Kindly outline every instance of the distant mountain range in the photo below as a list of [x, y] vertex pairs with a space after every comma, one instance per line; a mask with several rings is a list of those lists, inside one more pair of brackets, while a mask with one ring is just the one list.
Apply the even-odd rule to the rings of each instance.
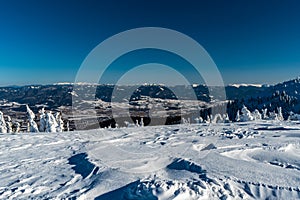
[[[284, 117], [287, 118], [290, 112], [300, 113], [300, 76], [298, 78], [273, 85], [263, 85], [235, 84], [226, 86], [225, 89], [228, 102], [227, 111], [231, 120], [234, 120], [236, 112], [245, 104], [252, 112], [255, 108], [260, 110], [266, 108], [270, 111], [275, 111], [278, 107], [282, 107]], [[44, 107], [48, 110], [59, 110], [63, 107], [66, 112], [70, 112], [68, 116], [71, 116], [72, 97], [79, 91], [73, 91], [75, 84], [69, 83], [58, 83], [60, 84], [44, 85], [14, 86], [6, 87], [0, 87], [0, 109], [5, 113], [18, 117], [19, 113], [24, 113], [26, 108], [22, 104], [28, 104], [36, 114], [41, 107]], [[163, 85], [146, 84], [139, 86], [118, 86], [118, 92], [134, 91], [129, 100], [131, 102], [137, 102], [146, 97], [165, 100], [172, 99], [189, 100], [191, 90], [187, 90], [187, 86], [175, 86], [167, 87]], [[96, 100], [101, 100], [105, 102], [110, 102], [115, 85], [103, 85], [79, 83], [80, 87], [75, 87], [83, 92], [95, 90], [96, 94], [92, 97]], [[219, 100], [218, 92], [223, 90], [219, 87], [213, 87], [214, 93], [214, 97], [210, 96], [207, 86], [203, 85], [196, 85], [194, 84], [190, 86], [194, 91], [198, 100], [204, 102], [211, 102], [211, 100]], [[125, 99], [112, 99], [115, 101], [122, 101]], [[177, 96], [171, 91], [176, 91]]]
[[[72, 94], [74, 84], [70, 83], [62, 83], [64, 84], [42, 85], [16, 86], [0, 87], [0, 101], [5, 102], [16, 102], [22, 104], [29, 104], [30, 106], [43, 105], [55, 108], [61, 106], [71, 106], [72, 102]], [[283, 92], [290, 97], [300, 99], [300, 78], [298, 78], [274, 85], [263, 85], [237, 84], [229, 85], [225, 87], [227, 98], [229, 100], [242, 99], [246, 99], [271, 96], [277, 92], [281, 93]], [[185, 86], [174, 86], [168, 87], [161, 85], [153, 85], [142, 85], [133, 93], [132, 99], [139, 99], [140, 96], [149, 96], [154, 98], [171, 99], [187, 99], [189, 95], [186, 94]], [[96, 97], [104, 101], [110, 101], [112, 92], [115, 86], [113, 85], [82, 84], [83, 91], [87, 88], [96, 87]], [[208, 102], [212, 99], [209, 95], [208, 88], [204, 85], [192, 85], [193, 88], [198, 99], [199, 100]], [[129, 90], [137, 86], [120, 86], [124, 91]], [[172, 92], [172, 90], [183, 91], [180, 93], [176, 92], [177, 98]], [[217, 87], [214, 87], [215, 90], [221, 90]]]

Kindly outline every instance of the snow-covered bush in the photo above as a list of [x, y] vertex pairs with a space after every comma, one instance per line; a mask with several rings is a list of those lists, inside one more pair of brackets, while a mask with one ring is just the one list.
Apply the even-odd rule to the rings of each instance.
[[262, 116], [260, 112], [256, 109], [252, 112], [252, 115], [255, 121], [256, 120], [261, 120], [262, 118]]
[[124, 121], [125, 126], [128, 127], [136, 127], [136, 125], [127, 121]]
[[223, 118], [221, 114], [216, 114], [213, 119], [212, 122], [213, 123], [223, 123], [224, 122]]
[[190, 124], [190, 118], [186, 119], [182, 117], [182, 120], [181, 120], [183, 124]]
[[229, 118], [228, 113], [224, 114], [223, 115], [223, 119], [224, 123], [230, 123], [230, 119]]
[[267, 119], [272, 120], [276, 120], [277, 122], [278, 118], [278, 114], [274, 111], [273, 112], [269, 112], [269, 118]]
[[242, 109], [241, 108], [241, 113], [242, 113], [240, 117], [240, 121], [244, 122], [249, 121], [253, 121], [254, 119], [251, 113], [247, 108], [245, 105], [244, 105]]
[[33, 132], [39, 132], [38, 127], [35, 121], [34, 122], [35, 116], [35, 115], [31, 109], [30, 109], [28, 105], [26, 105], [27, 112], [28, 122], [29, 120], [28, 125], [28, 131]]
[[0, 111], [0, 133], [7, 133], [7, 129], [6, 124], [3, 113]]
[[198, 116], [200, 117], [197, 117], [194, 119], [197, 124], [204, 122], [203, 121], [202, 117]]
[[289, 120], [296, 121], [300, 120], [300, 114], [296, 114], [292, 112], [290, 112], [288, 119]]

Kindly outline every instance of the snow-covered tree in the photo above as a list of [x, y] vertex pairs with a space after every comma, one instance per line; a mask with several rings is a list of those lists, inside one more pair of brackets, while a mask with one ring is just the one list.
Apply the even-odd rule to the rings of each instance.
[[241, 121], [240, 120], [240, 113], [238, 109], [235, 120], [237, 122]]
[[64, 123], [62, 119], [62, 116], [60, 112], [57, 112], [56, 114], [56, 118], [55, 116], [57, 124], [57, 128], [56, 132], [63, 132], [64, 128]]
[[12, 121], [10, 117], [11, 116], [7, 116], [7, 120], [6, 125], [7, 129], [7, 133], [12, 133], [13, 132], [12, 127]]
[[26, 112], [28, 120], [31, 121], [29, 120], [34, 120], [35, 119], [35, 115], [31, 109], [30, 109], [28, 105], [26, 105], [27, 114]]
[[45, 131], [48, 132], [55, 132], [57, 131], [57, 127], [58, 125], [56, 120], [51, 111], [50, 111], [48, 112], [47, 112], [45, 117], [46, 121], [46, 127]]
[[66, 126], [66, 131], [68, 131], [69, 133], [70, 129], [70, 125], [68, 120], [67, 119]]
[[140, 125], [138, 120], [137, 119], [135, 124], [137, 128], [138, 127], [140, 126]]
[[19, 122], [14, 122], [12, 128], [13, 126], [13, 132], [16, 133], [20, 132], [20, 128], [21, 126]]
[[44, 108], [40, 109], [42, 110], [39, 110], [40, 121], [39, 126], [39, 131], [41, 132], [45, 132], [46, 128], [46, 116]]
[[261, 120], [262, 118], [262, 116], [260, 112], [258, 111], [260, 110], [255, 109], [252, 113], [252, 115], [255, 121], [256, 120]]
[[254, 119], [251, 113], [247, 108], [245, 105], [244, 105], [242, 109], [241, 108], [241, 113], [242, 113], [240, 117], [240, 121], [244, 122], [249, 121], [253, 121]]
[[35, 121], [34, 122], [35, 116], [35, 115], [31, 109], [30, 109], [28, 105], [26, 105], [27, 112], [28, 122], [29, 132], [39, 132], [38, 127]]
[[265, 120], [269, 118], [267, 112], [268, 112], [267, 108], [263, 109], [262, 110], [262, 119], [266, 119]]
[[39, 132], [38, 127], [35, 121], [32, 120], [29, 122], [30, 126], [30, 132]]
[[0, 133], [7, 133], [7, 128], [3, 113], [0, 111]]
[[284, 119], [282, 112], [282, 108], [280, 107], [278, 107], [277, 110], [278, 119], [279, 121], [283, 121]]

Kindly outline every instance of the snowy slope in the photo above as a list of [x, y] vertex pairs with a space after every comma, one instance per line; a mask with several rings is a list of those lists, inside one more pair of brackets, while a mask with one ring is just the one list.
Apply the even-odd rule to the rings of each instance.
[[204, 124], [148, 127], [92, 130], [79, 132], [20, 134], [0, 134], [0, 199], [61, 199], [65, 198], [86, 199], [178, 199], [300, 199], [300, 124], [296, 122], [281, 122], [261, 121], [230, 124]]

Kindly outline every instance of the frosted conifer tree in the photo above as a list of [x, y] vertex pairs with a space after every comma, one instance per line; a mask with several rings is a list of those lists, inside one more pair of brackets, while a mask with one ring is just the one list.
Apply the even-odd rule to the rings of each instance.
[[70, 129], [70, 125], [68, 120], [67, 119], [66, 126], [66, 131], [68, 131], [69, 133]]
[[12, 127], [12, 121], [9, 115], [7, 118], [6, 126], [7, 128], [7, 133], [12, 133], [13, 132]]
[[28, 105], [26, 105], [27, 112], [28, 122], [29, 120], [28, 128], [29, 130], [27, 131], [32, 132], [39, 132], [38, 127], [35, 121], [34, 122], [35, 116], [35, 115], [31, 109], [30, 109]]
[[30, 132], [39, 132], [38, 127], [35, 121], [31, 120], [29, 123], [30, 127]]
[[6, 122], [5, 122], [3, 113], [0, 111], [0, 133], [7, 133], [7, 131]]
[[61, 113], [57, 112], [56, 115], [55, 119], [56, 118], [57, 126], [56, 130], [57, 128], [56, 132], [63, 132], [64, 128], [64, 122], [63, 122]]
[[137, 128], [138, 127], [140, 126], [140, 125], [137, 119], [135, 124]]
[[47, 112], [45, 117], [46, 121], [46, 127], [45, 131], [48, 132], [55, 132], [57, 131], [57, 127], [58, 125], [55, 118], [50, 110], [49, 112]]
[[13, 132], [16, 133], [20, 132], [20, 127], [21, 127], [19, 122], [14, 122], [13, 125]]
[[268, 112], [267, 108], [266, 108], [262, 110], [262, 119], [268, 119], [268, 117], [267, 110]]
[[283, 121], [284, 119], [282, 112], [282, 108], [280, 107], [277, 108], [278, 114], [277, 113], [278, 117], [278, 120]]
[[46, 128], [46, 117], [44, 108], [43, 108], [39, 111], [40, 117], [40, 123], [39, 126], [40, 124], [39, 128], [40, 133], [41, 132], [45, 132]]
[[240, 113], [238, 109], [235, 120], [237, 122], [241, 121], [240, 120]]

